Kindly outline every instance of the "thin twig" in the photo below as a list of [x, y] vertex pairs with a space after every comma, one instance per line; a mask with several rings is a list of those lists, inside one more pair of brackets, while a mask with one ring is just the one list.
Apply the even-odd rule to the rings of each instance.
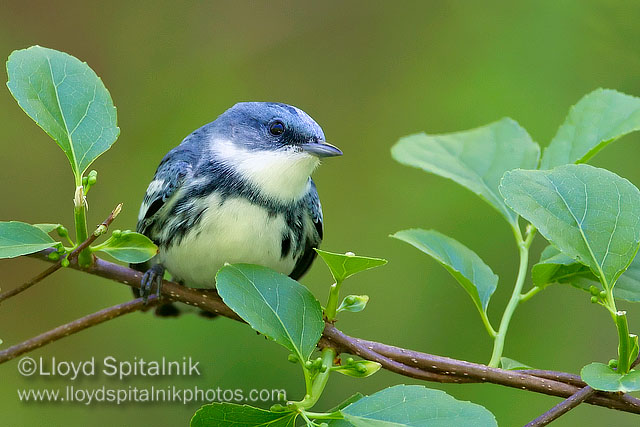
[[585, 401], [596, 393], [596, 390], [589, 386], [585, 386], [577, 392], [527, 424], [525, 427], [539, 427], [548, 425], [550, 423]]
[[[55, 262], [52, 266], [45, 270], [28, 281], [15, 288], [0, 294], [0, 303], [23, 292], [44, 279], [58, 270], [62, 267], [63, 257]], [[79, 245], [66, 256], [66, 259], [70, 261], [74, 260], [79, 254], [82, 251], [91, 245], [109, 226], [120, 212], [123, 204], [119, 204], [103, 222], [98, 227], [95, 232], [90, 235], [86, 240]], [[101, 229], [100, 233], [96, 232]]]
[[[406, 376], [441, 382], [487, 382], [566, 398], [579, 391], [580, 387], [561, 381], [565, 379], [576, 382], [577, 378], [571, 374], [545, 371], [538, 377], [531, 373], [490, 368], [484, 365], [423, 353], [366, 340], [351, 337], [338, 330], [331, 324], [326, 324], [323, 343], [328, 341], [335, 348], [377, 361], [386, 369]], [[162, 288], [162, 295], [172, 300], [182, 302], [231, 319], [242, 321], [237, 314], [227, 307], [215, 291], [189, 288], [170, 281], [164, 280]], [[69, 267], [139, 288], [142, 273], [129, 268], [96, 258], [92, 266], [83, 270], [74, 260]], [[591, 404], [634, 413], [640, 414], [640, 400], [626, 394], [597, 392], [586, 401]], [[51, 250], [46, 250], [32, 256], [49, 261], [48, 254]], [[551, 379], [544, 376], [556, 376]]]
[[[598, 391], [585, 384], [580, 390], [530, 422], [524, 427], [539, 427], [547, 425], [588, 399]], [[638, 355], [629, 368], [633, 368], [640, 363], [640, 355]]]
[[[127, 302], [106, 308], [73, 321], [55, 328], [49, 331], [6, 349], [0, 352], [0, 363], [3, 363], [28, 352], [60, 339], [88, 328], [123, 315], [129, 313], [142, 309], [146, 305], [141, 297]], [[158, 298], [154, 295], [149, 297], [148, 304], [153, 304], [157, 303]]]
[[14, 296], [19, 294], [28, 289], [42, 280], [55, 272], [61, 268], [61, 260], [58, 260], [57, 262], [45, 270], [28, 281], [23, 283], [15, 288], [11, 289], [0, 294], [0, 303]]

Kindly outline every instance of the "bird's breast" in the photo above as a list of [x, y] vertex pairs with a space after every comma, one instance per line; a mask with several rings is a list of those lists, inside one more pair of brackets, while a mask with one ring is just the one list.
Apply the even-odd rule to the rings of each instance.
[[180, 280], [191, 287], [215, 287], [215, 273], [226, 263], [248, 263], [262, 265], [288, 275], [293, 270], [296, 261], [293, 250], [283, 253], [283, 242], [290, 246], [296, 234], [291, 232], [285, 214], [271, 211], [242, 197], [223, 197], [215, 192], [199, 202], [205, 204], [199, 221], [185, 233], [183, 237], [160, 251], [161, 261], [176, 280]]

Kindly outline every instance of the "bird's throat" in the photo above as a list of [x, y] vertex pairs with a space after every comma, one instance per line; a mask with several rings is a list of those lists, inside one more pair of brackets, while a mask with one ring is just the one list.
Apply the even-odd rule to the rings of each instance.
[[252, 150], [241, 148], [230, 142], [218, 142], [213, 148], [217, 160], [222, 162], [236, 172], [250, 184], [261, 192], [262, 196], [286, 203], [298, 200], [308, 192], [310, 183], [309, 178], [320, 162], [317, 157], [301, 152], [278, 150]]

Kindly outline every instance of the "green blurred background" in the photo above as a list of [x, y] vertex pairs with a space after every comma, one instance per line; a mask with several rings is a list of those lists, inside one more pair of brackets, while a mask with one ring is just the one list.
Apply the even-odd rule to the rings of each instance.
[[[492, 347], [471, 301], [444, 269], [411, 247], [386, 237], [397, 230], [413, 227], [433, 228], [460, 240], [479, 253], [502, 279], [488, 309], [495, 325], [509, 297], [517, 268], [516, 249], [508, 226], [495, 211], [472, 194], [450, 182], [394, 163], [388, 150], [400, 136], [423, 130], [433, 134], [467, 129], [509, 116], [520, 122], [542, 146], [547, 145], [571, 104], [596, 87], [610, 87], [640, 96], [640, 3], [627, 1], [411, 2], [158, 2], [111, 1], [90, 6], [86, 3], [4, 1], [0, 15], [0, 58], [6, 58], [12, 50], [38, 44], [67, 52], [87, 62], [103, 79], [117, 106], [121, 135], [117, 143], [92, 166], [99, 171], [99, 183], [90, 195], [89, 224], [97, 224], [120, 201], [125, 207], [114, 228], [134, 228], [139, 204], [160, 158], [192, 130], [212, 120], [235, 102], [251, 100], [282, 101], [303, 108], [322, 125], [329, 140], [343, 149], [345, 156], [327, 161], [315, 174], [325, 213], [325, 249], [386, 257], [389, 265], [353, 278], [345, 286], [348, 293], [367, 293], [372, 299], [364, 313], [344, 315], [338, 326], [350, 334], [436, 354], [487, 363]], [[75, 387], [157, 387], [286, 388], [290, 399], [302, 397], [303, 385], [298, 367], [286, 361], [286, 350], [257, 336], [250, 328], [226, 319], [210, 321], [194, 316], [165, 320], [137, 312], [34, 351], [31, 356], [79, 361], [111, 355], [121, 360], [193, 357], [202, 367], [203, 377], [151, 378], [135, 377], [123, 382], [99, 376], [74, 381]], [[515, 312], [504, 355], [536, 367], [576, 372], [587, 363], [616, 356], [616, 331], [605, 310], [590, 304], [588, 295], [567, 287], [553, 286], [522, 306]], [[3, 130], [0, 175], [0, 220], [72, 223], [73, 178], [60, 149], [23, 113], [5, 88], [0, 91], [0, 116]], [[161, 403], [98, 404], [18, 403], [16, 388], [64, 387], [70, 380], [19, 376], [16, 360], [0, 366], [1, 425], [185, 425], [199, 404]], [[132, 297], [127, 287], [73, 271], [63, 271], [0, 307], [0, 334], [3, 348], [75, 318]], [[559, 401], [555, 398], [489, 384], [455, 385], [426, 384], [488, 407], [502, 426], [522, 425]], [[367, 380], [333, 376], [317, 409], [326, 409], [356, 391], [370, 393], [390, 385], [419, 382], [382, 371]], [[612, 145], [592, 161], [640, 184], [638, 133]], [[556, 422], [558, 426], [638, 425], [639, 417], [584, 404]], [[10, 289], [46, 266], [39, 260], [0, 260], [0, 287]], [[324, 302], [331, 276], [318, 261], [302, 281]], [[640, 309], [629, 307], [632, 333], [640, 331]], [[534, 258], [543, 246], [538, 238]]]

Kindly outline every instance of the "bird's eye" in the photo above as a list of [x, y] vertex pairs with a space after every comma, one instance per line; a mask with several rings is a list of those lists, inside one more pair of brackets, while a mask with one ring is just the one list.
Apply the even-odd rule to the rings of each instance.
[[272, 135], [277, 136], [278, 136], [284, 133], [285, 129], [284, 123], [283, 122], [278, 120], [270, 124], [269, 131]]

